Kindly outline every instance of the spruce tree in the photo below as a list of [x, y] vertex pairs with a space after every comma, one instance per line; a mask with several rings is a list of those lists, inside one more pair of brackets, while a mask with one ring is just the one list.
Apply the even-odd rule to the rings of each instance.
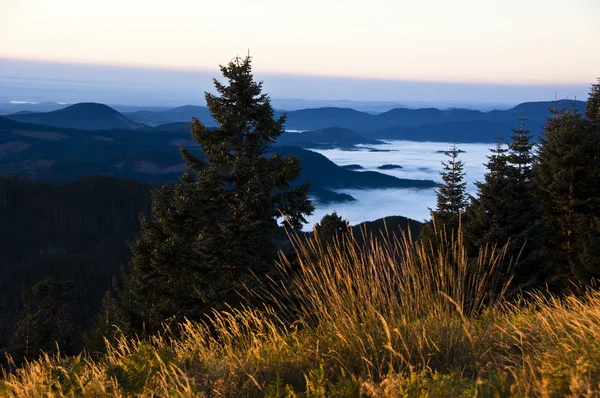
[[447, 162], [442, 162], [443, 169], [440, 174], [443, 182], [439, 187], [437, 193], [437, 204], [436, 208], [432, 213], [436, 223], [445, 227], [448, 232], [458, 229], [462, 212], [464, 211], [468, 203], [466, 191], [466, 185], [464, 167], [464, 163], [458, 159], [458, 155], [459, 151], [454, 143], [451, 150], [445, 153], [450, 158]]
[[299, 228], [314, 208], [307, 197], [308, 183], [292, 188], [289, 183], [298, 177], [301, 166], [299, 159], [277, 155], [265, 157], [266, 150], [284, 131], [285, 116], [275, 119], [269, 96], [262, 93], [262, 83], [255, 82], [251, 70], [251, 58], [236, 58], [221, 69], [227, 85], [214, 79], [217, 95], [206, 93], [206, 101], [212, 115], [220, 126], [215, 130], [209, 130], [195, 118], [191, 124], [191, 135], [200, 146], [204, 158], [196, 157], [188, 149], [180, 148], [187, 168], [179, 184], [165, 185], [153, 195], [152, 218], [141, 218], [142, 233], [132, 246], [132, 259], [124, 271], [124, 281], [119, 293], [124, 328], [131, 328], [125, 332], [140, 332], [142, 328], [148, 333], [158, 331], [165, 320], [199, 319], [214, 310], [237, 305], [242, 301], [240, 292], [257, 284], [273, 266], [276, 249], [273, 242], [278, 216], [294, 228]]
[[533, 181], [534, 147], [529, 130], [523, 129], [523, 119], [517, 130], [513, 130], [514, 134], [509, 144], [508, 155], [509, 188], [508, 199], [512, 209], [506, 215], [506, 219], [508, 244], [506, 257], [511, 258], [519, 257], [515, 267], [515, 285], [523, 287], [530, 286], [538, 284], [544, 280], [549, 271], [545, 266], [546, 256], [543, 248], [547, 233], [545, 224], [542, 220], [541, 207], [535, 193], [535, 189]]
[[510, 262], [515, 262], [513, 286], [520, 289], [535, 286], [543, 281], [545, 260], [543, 247], [546, 236], [544, 224], [541, 220], [540, 206], [534, 194], [533, 178], [534, 146], [529, 131], [524, 129], [522, 119], [519, 128], [514, 130], [507, 149], [502, 148], [500, 141], [489, 157], [484, 182], [477, 182], [477, 197], [472, 199], [472, 205], [467, 212], [465, 219], [465, 229], [470, 248], [475, 254], [487, 245], [501, 247], [506, 245], [505, 263], [500, 266], [504, 271], [508, 270]]
[[508, 187], [508, 150], [503, 147], [499, 138], [496, 148], [490, 149], [491, 155], [489, 155], [483, 182], [474, 182], [477, 189], [476, 196], [471, 198], [471, 204], [465, 212], [465, 231], [466, 239], [474, 254], [487, 244], [494, 244], [505, 239], [506, 235], [503, 225], [507, 215], [512, 210], [509, 201], [500, 199], [507, 197]]
[[439, 242], [449, 238], [453, 235], [457, 234], [461, 223], [462, 214], [468, 204], [464, 167], [464, 163], [458, 159], [459, 150], [454, 143], [452, 148], [444, 154], [450, 158], [447, 162], [442, 161], [443, 170], [440, 173], [442, 181], [436, 192], [437, 204], [435, 209], [431, 210], [432, 220], [425, 224], [419, 235], [420, 240], [436, 246]]
[[549, 249], [555, 252], [554, 260], [558, 271], [557, 277], [566, 277], [577, 282], [586, 284], [600, 277], [600, 132], [597, 108], [600, 101], [600, 91], [597, 84], [592, 86], [585, 117], [573, 109], [554, 111], [554, 115], [547, 121], [539, 152], [539, 159], [535, 167], [536, 174], [535, 181], [540, 200], [544, 207], [544, 215], [549, 227]]

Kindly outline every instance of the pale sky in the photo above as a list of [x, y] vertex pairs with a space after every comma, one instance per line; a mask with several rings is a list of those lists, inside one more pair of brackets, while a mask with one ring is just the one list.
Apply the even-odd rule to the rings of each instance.
[[159, 0], [0, 0], [0, 57], [7, 58], [217, 71], [217, 66], [228, 61], [237, 54], [244, 56], [249, 48], [254, 59], [254, 70], [260, 72], [323, 76], [494, 84], [591, 84], [600, 74], [600, 0], [410, 0], [305, 0], [293, 2], [281, 0]]

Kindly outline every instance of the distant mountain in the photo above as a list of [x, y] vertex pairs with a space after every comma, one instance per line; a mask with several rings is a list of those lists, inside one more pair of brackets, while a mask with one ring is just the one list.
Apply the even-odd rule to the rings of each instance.
[[376, 114], [388, 111], [388, 110], [400, 107], [411, 106], [410, 104], [387, 101], [367, 101], [345, 100], [314, 100], [296, 99], [272, 98], [272, 103], [275, 108], [290, 111], [311, 108], [334, 107], [345, 108], [349, 108], [364, 112]]
[[[24, 123], [0, 117], [0, 176], [15, 175], [24, 175], [36, 180], [63, 184], [93, 174], [108, 175], [153, 183], [177, 181], [185, 167], [178, 151], [179, 145], [187, 146], [196, 156], [202, 156], [198, 147], [191, 145], [189, 131], [179, 132], [160, 131], [153, 128], [130, 130], [121, 129], [96, 131], [71, 129]], [[296, 185], [306, 180], [311, 181], [311, 195], [322, 203], [355, 200], [351, 196], [334, 192], [338, 189], [361, 188], [430, 188], [436, 185], [433, 181], [419, 180], [405, 180], [375, 172], [356, 172], [339, 167], [324, 156], [298, 147], [279, 146], [270, 149], [271, 153], [275, 152], [296, 156], [303, 160], [301, 176], [292, 185]]]
[[305, 148], [346, 148], [353, 147], [360, 144], [381, 144], [381, 142], [373, 139], [367, 138], [357, 133], [353, 130], [335, 127], [318, 130], [308, 131], [298, 133], [286, 132], [280, 136], [275, 145], [280, 146], [299, 146]]
[[49, 112], [65, 108], [69, 104], [60, 104], [53, 102], [28, 103], [10, 102], [6, 102], [4, 103], [0, 103], [0, 115], [7, 115], [20, 112], [32, 112], [36, 113], [43, 112]]
[[181, 122], [191, 123], [193, 117], [195, 117], [207, 126], [215, 126], [217, 125], [207, 107], [187, 105], [185, 106], [155, 111], [145, 110], [134, 112], [125, 112], [124, 114], [133, 121], [151, 126], [157, 126], [163, 124], [167, 124]]
[[[519, 119], [525, 118], [527, 127], [531, 129], [534, 134], [539, 134], [547, 117], [551, 116], [551, 109], [577, 108], [581, 110], [585, 109], [585, 102], [580, 101], [562, 100], [555, 102], [527, 102], [506, 110], [496, 110], [488, 112], [464, 109], [452, 109], [442, 110], [434, 108], [417, 109], [399, 108], [376, 115], [344, 108], [327, 108], [307, 109], [289, 112], [287, 117], [286, 128], [297, 130], [317, 130], [332, 127], [338, 127], [351, 129], [369, 138], [384, 138], [384, 134], [379, 132], [386, 130], [395, 131], [409, 131], [402, 128], [438, 124], [439, 128], [433, 132], [431, 136], [412, 136], [417, 140], [452, 140], [451, 133], [447, 136], [440, 136], [440, 132], [444, 131], [443, 123], [472, 122], [489, 122], [469, 125], [472, 137], [467, 134], [462, 136], [471, 142], [484, 135], [498, 137], [498, 127], [505, 130], [504, 134], [508, 134], [511, 128], [518, 126]], [[484, 130], [475, 130], [474, 127], [483, 128], [493, 128], [492, 132]], [[448, 125], [449, 129], [458, 127], [458, 125]]]
[[[525, 126], [536, 135], [540, 134], [547, 117], [551, 115], [550, 109], [572, 107], [583, 110], [586, 102], [561, 100], [557, 102], [527, 102], [508, 109], [485, 112], [460, 108], [443, 109], [431, 108], [414, 109], [396, 108], [380, 114], [373, 114], [348, 108], [327, 107], [292, 111], [287, 113], [285, 129], [304, 131], [303, 135], [284, 134], [276, 145], [298, 145], [304, 147], [347, 147], [375, 139], [404, 139], [427, 141], [491, 142], [499, 136], [508, 137], [512, 128], [517, 127], [521, 118], [525, 119]], [[208, 127], [217, 126], [207, 107], [188, 105], [169, 109], [151, 108], [121, 114], [106, 105], [81, 103], [54, 112], [8, 115], [15, 120], [52, 126], [92, 130], [105, 129], [132, 129], [145, 125], [149, 131], [189, 132], [189, 124], [194, 116]], [[275, 117], [282, 115], [283, 111], [275, 111]], [[24, 108], [21, 112], [30, 112]]]
[[20, 122], [44, 125], [48, 126], [90, 130], [123, 129], [135, 129], [141, 127], [141, 124], [132, 121], [128, 119], [122, 114], [104, 104], [92, 103], [78, 103], [59, 110], [43, 113], [17, 114], [7, 115], [6, 117]]
[[[319, 130], [299, 132], [301, 133], [286, 132], [280, 136], [274, 145], [277, 146], [296, 146], [304, 148], [317, 148], [321, 149], [328, 148], [333, 148], [348, 149], [360, 144], [367, 145], [375, 145], [383, 143], [372, 138], [368, 138], [349, 129], [333, 127]], [[178, 122], [176, 123], [164, 124], [153, 127], [144, 127], [143, 129], [150, 132], [169, 132], [182, 134], [186, 134], [189, 141], [190, 123], [186, 122]]]
[[288, 112], [285, 127], [292, 130], [317, 130], [332, 127], [336, 127], [352, 129], [356, 131], [363, 131], [372, 129], [372, 126], [377, 126], [377, 116], [347, 108], [325, 107], [324, 108], [306, 109]]
[[483, 120], [481, 121], [466, 121], [435, 123], [418, 126], [396, 126], [376, 131], [369, 134], [370, 137], [381, 139], [394, 140], [427, 141], [441, 142], [448, 141], [455, 141], [460, 143], [479, 142], [486, 143], [495, 142], [499, 136], [505, 141], [511, 134], [511, 128], [518, 127], [518, 121], [501, 123]]
[[[443, 109], [431, 108], [412, 109], [408, 108], [395, 108], [379, 114], [368, 113], [348, 108], [328, 107], [296, 110], [287, 112], [286, 129], [317, 131], [334, 127], [351, 130], [368, 138], [394, 138], [398, 135], [412, 136], [405, 127], [416, 127], [429, 125], [428, 129], [419, 131], [429, 134], [424, 136], [413, 135], [410, 139], [423, 140], [452, 140], [455, 133], [452, 129], [460, 128], [458, 122], [488, 122], [496, 124], [474, 123], [464, 125], [468, 131], [462, 132], [460, 140], [467, 142], [473, 142], [485, 137], [497, 137], [499, 133], [505, 136], [509, 135], [510, 129], [516, 127], [522, 117], [526, 119], [526, 126], [535, 134], [539, 134], [552, 108], [562, 109], [569, 107], [583, 110], [586, 102], [567, 100], [555, 102], [526, 102], [508, 109], [485, 112], [477, 110], [458, 108]], [[194, 116], [208, 127], [217, 126], [207, 107], [189, 105], [173, 108], [144, 108], [131, 112], [120, 113], [106, 105], [86, 103], [76, 104], [57, 111], [39, 113], [43, 108], [62, 107], [52, 102], [41, 104], [9, 104], [14, 111], [9, 117], [22, 122], [42, 124], [50, 126], [92, 130], [105, 129], [130, 129], [145, 125], [154, 127], [170, 125], [169, 131], [185, 131]], [[291, 144], [296, 137], [282, 138], [281, 145]], [[15, 114], [15, 112], [37, 112], [33, 114]], [[275, 111], [275, 117], [282, 115], [284, 111]], [[448, 136], [443, 135], [444, 130], [449, 130]], [[0, 113], [6, 105], [0, 104]], [[294, 141], [294, 145], [307, 145]], [[431, 130], [432, 125], [437, 125], [435, 130]], [[490, 127], [493, 131], [481, 130]], [[453, 123], [444, 127], [443, 123]]]
[[435, 108], [408, 109], [404, 108], [397, 108], [381, 114], [377, 116], [377, 125], [386, 127], [399, 125], [410, 126], [417, 126], [425, 124], [453, 121], [465, 121], [485, 119], [485, 113], [477, 110], [461, 109], [451, 109], [443, 110]]
[[566, 109], [574, 109], [583, 112], [586, 106], [586, 101], [566, 100], [560, 100], [555, 102], [551, 101], [525, 102], [506, 110], [493, 110], [485, 113], [487, 120], [495, 121], [516, 120], [523, 118], [526, 120], [532, 121], [532, 120], [545, 122], [546, 118], [547, 117], [551, 116], [551, 109], [555, 109], [559, 110]]

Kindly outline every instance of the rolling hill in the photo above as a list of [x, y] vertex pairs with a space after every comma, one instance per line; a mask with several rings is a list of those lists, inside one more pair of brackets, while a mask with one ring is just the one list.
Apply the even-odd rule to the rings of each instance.
[[107, 105], [95, 103], [78, 103], [65, 108], [49, 112], [41, 113], [20, 113], [8, 115], [6, 117], [19, 122], [49, 126], [88, 130], [127, 129], [135, 129], [143, 126], [128, 119], [122, 114]]
[[294, 156], [302, 160], [302, 168], [299, 180], [308, 180], [314, 188], [331, 190], [342, 189], [372, 189], [395, 188], [417, 188], [426, 189], [438, 186], [434, 181], [428, 180], [418, 180], [402, 179], [378, 172], [368, 171], [363, 172], [350, 170], [346, 168], [338, 166], [323, 155], [318, 153], [297, 147], [277, 147], [272, 149], [273, 152], [278, 152], [284, 155], [289, 155]]
[[[331, 107], [304, 109], [287, 112], [286, 130], [318, 131], [334, 127], [352, 130], [368, 138], [383, 138], [425, 140], [437, 140], [448, 141], [454, 139], [457, 130], [464, 123], [465, 131], [461, 133], [461, 142], [475, 142], [484, 137], [493, 141], [500, 133], [505, 136], [509, 135], [511, 129], [518, 126], [519, 119], [526, 118], [525, 125], [536, 135], [540, 134], [541, 128], [551, 113], [550, 109], [576, 108], [582, 110], [586, 107], [584, 101], [561, 100], [555, 103], [551, 101], [526, 102], [505, 110], [495, 110], [487, 112], [460, 108], [450, 109], [424, 108], [420, 109], [396, 108], [380, 114], [373, 114], [352, 109]], [[196, 117], [207, 126], [211, 127], [216, 125], [207, 107], [185, 106], [177, 108], [155, 111], [148, 110], [124, 114], [132, 120], [152, 126], [170, 123], [190, 123], [192, 116]], [[426, 125], [429, 127], [421, 130], [404, 129], [406, 127], [417, 127]], [[450, 133], [448, 137], [443, 135], [447, 129]], [[276, 111], [276, 116], [280, 116], [284, 112]], [[395, 137], [407, 133], [406, 137]], [[287, 146], [286, 137], [282, 143]]]
[[[286, 124], [286, 129], [303, 130], [316, 130], [331, 127], [338, 127], [351, 129], [369, 138], [385, 138], [381, 135], [373, 133], [389, 129], [438, 124], [438, 128], [432, 134], [438, 136], [440, 132], [444, 132], [444, 123], [469, 122], [491, 122], [497, 125], [482, 124], [478, 127], [490, 127], [495, 129], [491, 134], [494, 138], [498, 136], [497, 126], [500, 126], [508, 132], [513, 128], [518, 126], [519, 119], [526, 118], [526, 128], [531, 129], [534, 134], [539, 134], [547, 117], [551, 116], [551, 109], [575, 108], [581, 110], [585, 109], [585, 102], [580, 101], [562, 100], [555, 103], [550, 101], [542, 102], [526, 102], [506, 110], [496, 110], [488, 112], [464, 109], [452, 109], [442, 110], [434, 108], [417, 109], [397, 108], [381, 114], [375, 115], [343, 108], [328, 108], [308, 109], [289, 112]], [[471, 124], [471, 131], [472, 137], [465, 135], [470, 142], [487, 132], [473, 129], [478, 124]], [[411, 138], [419, 141], [433, 140], [433, 136], [424, 135]], [[444, 138], [444, 142], [453, 138]], [[432, 131], [429, 127], [426, 131]]]
[[325, 108], [306, 109], [288, 112], [286, 122], [286, 129], [297, 130], [317, 130], [332, 127], [346, 128], [361, 131], [369, 130], [376, 125], [378, 116], [346, 108], [324, 107]]
[[207, 107], [188, 105], [179, 107], [156, 111], [145, 110], [133, 112], [125, 112], [124, 115], [135, 122], [152, 126], [181, 122], [190, 123], [193, 117], [198, 119], [208, 127], [216, 126], [217, 125]]
[[[181, 132], [161, 131], [155, 128], [150, 129], [89, 131], [22, 123], [0, 116], [0, 176], [15, 175], [27, 176], [35, 180], [64, 184], [94, 174], [108, 175], [152, 183], [176, 182], [184, 167], [178, 148], [180, 143], [188, 146], [190, 139], [189, 131]], [[375, 172], [358, 172], [345, 169], [328, 160], [325, 156], [298, 147], [286, 146], [275, 146], [269, 151], [299, 157], [303, 162], [303, 169], [300, 177], [293, 185], [306, 180], [311, 181], [311, 193], [319, 202], [337, 202], [353, 200], [351, 196], [333, 192], [337, 189], [360, 188], [430, 188], [436, 186], [432, 180], [405, 180]], [[198, 156], [203, 156], [196, 146], [190, 150]]]

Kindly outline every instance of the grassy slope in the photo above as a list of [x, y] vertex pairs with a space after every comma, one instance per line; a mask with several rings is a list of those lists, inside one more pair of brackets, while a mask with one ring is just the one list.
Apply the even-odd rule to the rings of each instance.
[[[44, 357], [0, 379], [0, 395], [26, 396], [122, 396], [127, 395], [158, 396], [339, 396], [441, 397], [480, 396], [598, 396], [600, 389], [600, 292], [591, 291], [581, 297], [547, 298], [532, 295], [526, 303], [503, 303], [502, 295], [490, 296], [495, 280], [495, 265], [502, 252], [491, 252], [481, 256], [475, 273], [471, 272], [459, 238], [448, 252], [432, 254], [403, 240], [382, 244], [374, 242], [368, 247], [358, 247], [350, 241], [339, 242], [331, 251], [318, 242], [296, 243], [300, 268], [281, 290], [296, 298], [297, 307], [278, 311], [279, 302], [265, 297], [265, 309], [223, 312], [215, 315], [211, 325], [188, 323], [181, 326], [181, 337], [171, 339], [168, 333], [149, 342], [122, 339], [110, 348], [105, 359], [94, 360], [83, 357], [60, 359]], [[282, 273], [290, 272], [285, 258], [281, 265]]]

